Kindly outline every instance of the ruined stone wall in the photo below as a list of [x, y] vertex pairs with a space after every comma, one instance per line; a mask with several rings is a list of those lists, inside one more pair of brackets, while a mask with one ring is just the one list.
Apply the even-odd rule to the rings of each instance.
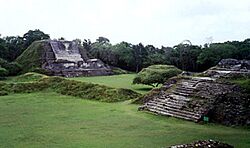
[[208, 70], [204, 72], [204, 74], [210, 77], [213, 77], [218, 78], [223, 77], [246, 76], [250, 76], [250, 60], [245, 60], [227, 59], [223, 59], [214, 67], [213, 67]]
[[53, 51], [55, 55], [57, 61], [65, 61], [74, 62], [76, 63], [80, 61], [85, 61], [82, 58], [76, 43], [67, 41], [50, 41], [50, 44]]
[[80, 76], [87, 76], [104, 75], [108, 75], [112, 74], [112, 73], [111, 69], [100, 60], [98, 59], [89, 59], [87, 55], [87, 51], [78, 46], [75, 42], [67, 41], [48, 40], [44, 42], [44, 48], [46, 48], [46, 52], [44, 53], [43, 60], [42, 68], [49, 71], [54, 75], [59, 76], [71, 77]]

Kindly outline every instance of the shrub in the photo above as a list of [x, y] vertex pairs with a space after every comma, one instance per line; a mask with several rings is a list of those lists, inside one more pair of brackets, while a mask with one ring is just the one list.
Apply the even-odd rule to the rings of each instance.
[[142, 84], [149, 85], [155, 87], [156, 85], [156, 87], [160, 84], [162, 84], [168, 79], [177, 75], [183, 72], [174, 66], [170, 65], [153, 65], [151, 66], [150, 66], [141, 70], [134, 79], [133, 82], [133, 84]]
[[19, 64], [15, 62], [10, 62], [12, 63], [9, 63], [7, 68], [6, 68], [9, 72], [9, 74], [7, 75], [13, 76], [18, 75], [21, 70], [21, 68], [20, 64]]
[[4, 69], [6, 68], [1, 68], [0, 66], [0, 77], [3, 77], [8, 75], [8, 70]]
[[2, 91], [1, 89], [0, 94], [0, 96], [4, 96], [9, 94], [8, 93], [7, 91]]
[[8, 71], [8, 75], [12, 76], [16, 75], [21, 71], [21, 67], [18, 63], [14, 62], [9, 63], [9, 62], [5, 60], [0, 58], [0, 65], [1, 67], [6, 69]]

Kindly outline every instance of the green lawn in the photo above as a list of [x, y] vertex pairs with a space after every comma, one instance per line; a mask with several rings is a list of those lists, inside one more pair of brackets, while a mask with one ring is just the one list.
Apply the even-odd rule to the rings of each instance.
[[201, 139], [209, 139], [220, 140], [232, 144], [238, 148], [245, 148], [250, 147], [250, 130], [241, 128], [232, 128], [214, 124], [204, 125], [195, 124], [195, 123], [172, 118], [157, 116], [147, 113], [137, 111], [137, 105], [131, 105], [127, 102], [117, 103], [104, 103], [80, 99], [75, 97], [65, 96], [50, 92], [42, 92], [40, 93], [14, 94], [0, 97], [0, 147], [17, 147], [24, 148], [34, 147], [38, 148], [51, 147], [67, 147], [106, 148], [159, 148], [179, 143], [185, 143]]
[[119, 75], [105, 76], [87, 77], [82, 77], [68, 78], [70, 79], [87, 82], [95, 83], [105, 85], [112, 87], [119, 88], [125, 88], [133, 90], [140, 93], [145, 93], [152, 89], [152, 87], [151, 86], [143, 85], [137, 85], [139, 84], [134, 85], [132, 84], [133, 80], [136, 75], [137, 74], [123, 74]]

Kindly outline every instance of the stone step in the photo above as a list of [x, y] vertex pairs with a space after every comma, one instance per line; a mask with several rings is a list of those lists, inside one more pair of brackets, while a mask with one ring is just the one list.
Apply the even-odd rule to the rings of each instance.
[[214, 81], [216, 79], [209, 77], [193, 77], [192, 80], [199, 81]]
[[182, 86], [191, 87], [191, 88], [195, 86], [195, 85], [199, 83], [189, 83], [185, 82], [187, 83], [183, 82], [178, 85], [176, 86]]
[[159, 110], [161, 107], [162, 110], [167, 111], [177, 112], [181, 114], [184, 114], [190, 116], [197, 116], [198, 118], [199, 114], [189, 111], [177, 109], [172, 107], [164, 106], [160, 104], [154, 103], [149, 103], [148, 102], [147, 107], [157, 107]]
[[152, 108], [152, 106], [148, 106], [147, 108], [149, 111], [164, 115], [170, 116], [183, 119], [189, 120], [197, 122], [200, 118], [200, 116], [196, 116], [188, 114], [183, 114], [185, 113], [178, 112], [171, 110], [167, 110], [157, 107], [153, 106]]
[[167, 101], [171, 103], [182, 104], [187, 104], [189, 102], [185, 100], [180, 100], [170, 99]]
[[152, 112], [163, 115], [168, 116], [169, 116], [173, 117], [187, 120], [191, 121], [198, 122], [198, 119], [195, 119], [187, 117], [176, 115], [173, 116], [172, 114], [161, 111], [156, 110], [152, 109], [147, 109], [151, 112]]
[[192, 91], [196, 88], [191, 88], [183, 86], [178, 86], [180, 87], [176, 87], [176, 89], [190, 91]]
[[164, 100], [170, 99], [169, 98], [169, 96], [161, 96], [157, 99]]
[[186, 104], [190, 101], [177, 99], [169, 98], [167, 99], [160, 99], [156, 100], [159, 102], [166, 103], [168, 102], [178, 104]]
[[182, 84], [188, 84], [193, 85], [198, 83], [203, 80], [193, 80], [189, 79], [191, 80], [183, 80], [179, 82]]
[[167, 107], [173, 108], [180, 109], [186, 104], [182, 103], [179, 103], [167, 102], [153, 101], [148, 102], [152, 105], [156, 105], [160, 107], [164, 107], [162, 108]]
[[176, 106], [181, 108], [186, 105], [186, 103], [182, 103], [178, 102], [179, 103], [173, 102], [167, 101], [169, 102], [165, 103], [167, 105]]
[[172, 91], [172, 93], [178, 95], [187, 97], [191, 95], [187, 93], [184, 93], [176, 91]]
[[193, 94], [195, 92], [192, 90], [188, 90], [180, 89], [176, 88], [175, 91], [177, 92], [189, 94]]
[[194, 84], [199, 82], [200, 81], [202, 80], [194, 79], [189, 79], [187, 80], [183, 80], [179, 82], [183, 83], [187, 83]]
[[171, 94], [169, 95], [170, 99], [177, 100], [190, 101], [190, 99], [186, 97], [181, 95]]
[[196, 87], [195, 88], [196, 84], [178, 84], [175, 86], [180, 87], [184, 87], [190, 89], [195, 89]]

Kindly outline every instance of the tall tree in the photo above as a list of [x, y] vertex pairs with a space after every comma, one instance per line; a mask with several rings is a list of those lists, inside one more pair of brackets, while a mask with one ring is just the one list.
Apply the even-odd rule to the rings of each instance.
[[6, 37], [5, 38], [6, 46], [8, 49], [8, 53], [7, 60], [9, 61], [13, 61], [25, 50], [24, 47], [24, 41], [22, 37], [18, 36], [8, 36]]
[[96, 39], [96, 42], [103, 43], [109, 43], [110, 42], [108, 38], [104, 37], [98, 37], [100, 38]]
[[35, 41], [40, 40], [48, 39], [51, 37], [47, 34], [46, 34], [38, 29], [34, 29], [36, 30], [30, 30], [26, 33], [23, 35], [24, 43], [24, 45], [25, 49]]

